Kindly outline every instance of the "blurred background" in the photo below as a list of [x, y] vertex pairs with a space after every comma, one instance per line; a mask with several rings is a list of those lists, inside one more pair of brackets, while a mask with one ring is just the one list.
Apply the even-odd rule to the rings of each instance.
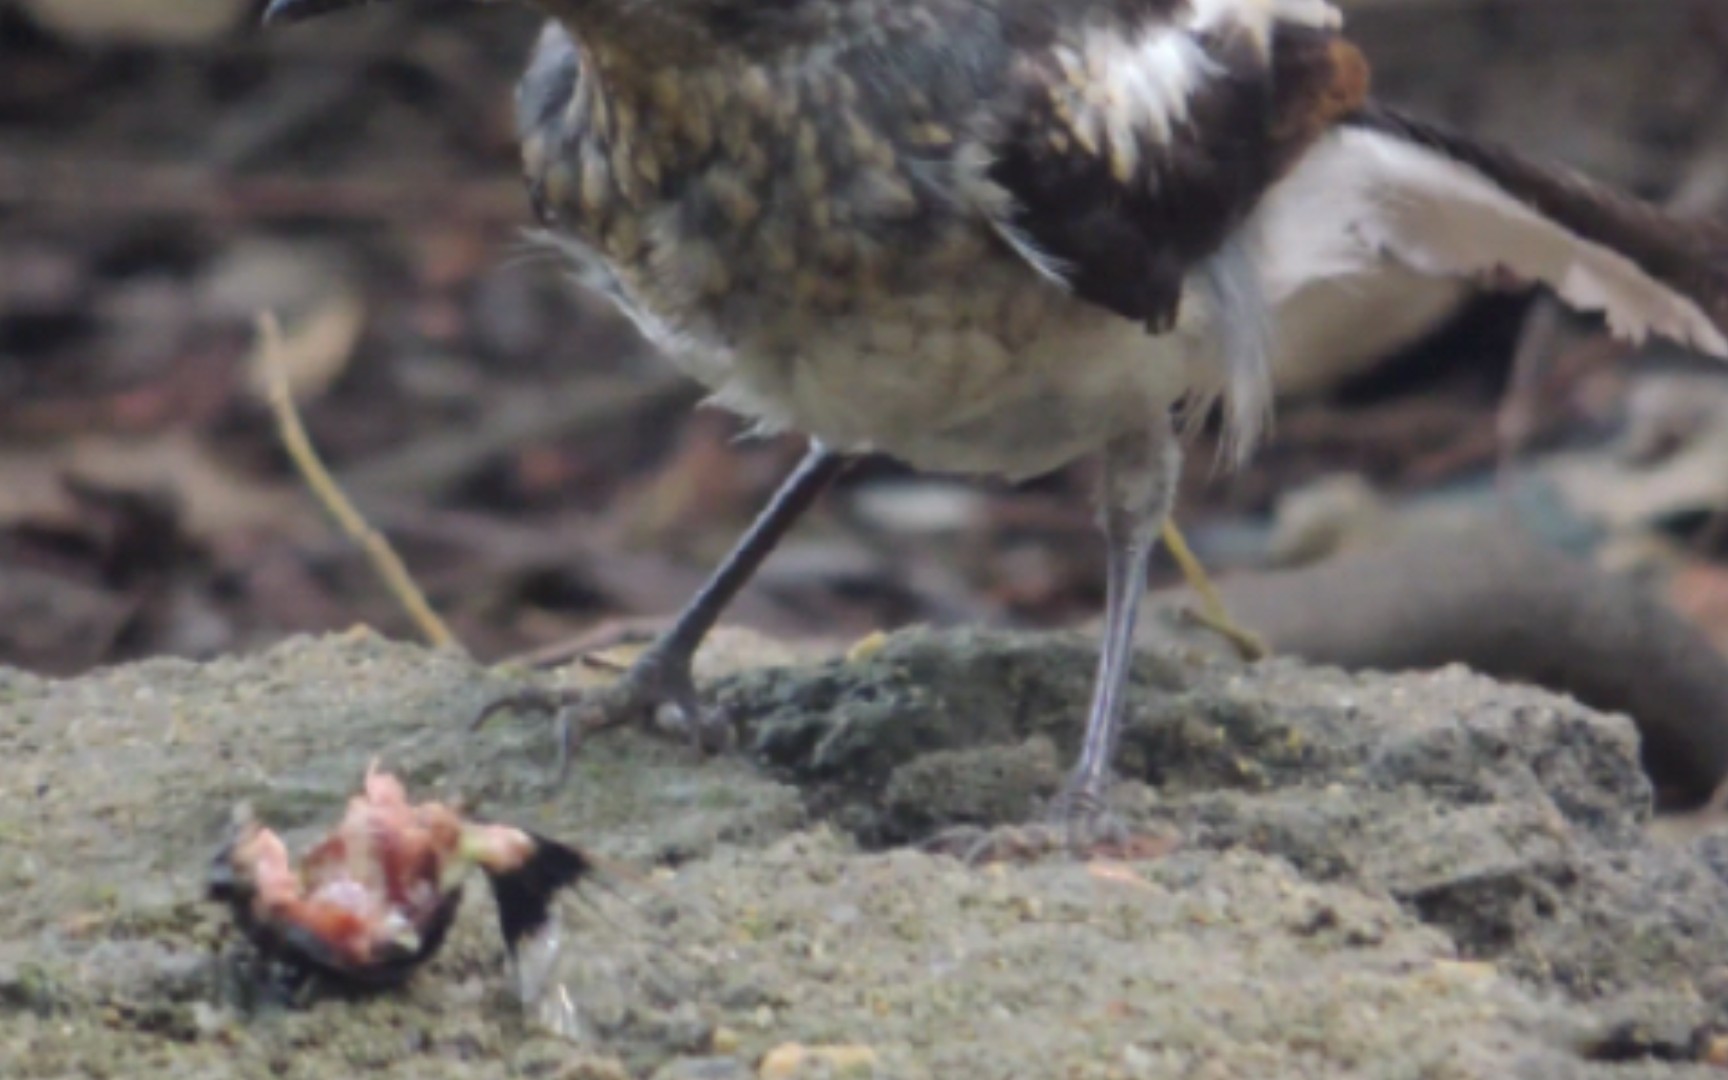
[[[278, 312], [294, 389], [313, 440], [367, 518], [388, 536], [464, 643], [485, 659], [509, 656], [624, 620], [652, 620], [675, 612], [800, 453], [796, 440], [739, 442], [735, 421], [709, 409], [612, 314], [566, 281], [556, 260], [531, 243], [513, 141], [510, 92], [539, 20], [527, 7], [413, 0], [265, 33], [255, 27], [261, 0], [0, 0], [0, 662], [57, 675], [149, 655], [209, 656], [363, 622], [400, 637], [414, 632], [353, 546], [329, 525], [284, 456], [255, 372], [253, 318]], [[1366, 319], [1292, 327], [1275, 435], [1245, 471], [1224, 475], [1204, 442], [1191, 456], [1179, 513], [1202, 557], [1221, 573], [1302, 564], [1469, 518], [1513, 514], [1558, 546], [1642, 580], [1728, 647], [1728, 384], [1719, 370], [1658, 346], [1632, 355], [1527, 295], [1476, 297], [1394, 281]], [[1718, 0], [1359, 0], [1345, 5], [1386, 98], [1689, 210], [1728, 209], [1728, 8]], [[1102, 597], [1102, 550], [1093, 530], [1086, 465], [1018, 489], [925, 477], [874, 461], [857, 468], [772, 561], [733, 616], [770, 633], [841, 639], [913, 621], [1053, 626], [1092, 618]]]

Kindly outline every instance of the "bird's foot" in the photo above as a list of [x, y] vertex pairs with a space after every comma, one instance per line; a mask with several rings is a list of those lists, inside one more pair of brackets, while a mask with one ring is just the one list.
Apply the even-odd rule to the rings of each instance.
[[1056, 830], [1041, 821], [1021, 825], [1001, 825], [990, 827], [975, 825], [961, 825], [945, 828], [926, 838], [917, 846], [928, 854], [946, 855], [972, 866], [1006, 862], [1026, 863], [1034, 862], [1063, 850], [1063, 838]]
[[690, 657], [653, 644], [606, 686], [557, 689], [532, 688], [509, 694], [489, 703], [472, 722], [475, 731], [497, 714], [507, 711], [550, 713], [554, 719], [558, 745], [558, 784], [567, 778], [572, 758], [590, 733], [635, 722], [683, 734], [702, 751], [713, 753], [727, 748], [733, 736], [729, 723], [702, 706], [693, 679]]
[[1019, 825], [981, 826], [957, 826], [940, 831], [919, 845], [926, 852], [949, 855], [974, 866], [999, 862], [1029, 862], [1061, 853], [1084, 859], [1101, 858], [1133, 860], [1159, 857], [1172, 851], [1176, 842], [1167, 834], [1135, 831], [1105, 805], [1105, 784], [1089, 784], [1075, 776], [1053, 800], [1038, 820]]
[[1105, 846], [1121, 846], [1128, 836], [1128, 830], [1120, 818], [1111, 812], [1105, 802], [1110, 782], [1107, 776], [1085, 775], [1075, 772], [1051, 801], [1043, 814], [1045, 827], [1064, 838], [1069, 849], [1078, 852], [1089, 852]]

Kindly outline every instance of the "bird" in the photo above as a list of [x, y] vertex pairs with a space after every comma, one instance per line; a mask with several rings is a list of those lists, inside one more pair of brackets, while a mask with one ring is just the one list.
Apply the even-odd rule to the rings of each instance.
[[[1728, 358], [1728, 231], [1710, 222], [1679, 219], [1585, 177], [1408, 114], [1373, 97], [1370, 66], [1330, 0], [533, 0], [548, 18], [516, 93], [523, 168], [538, 223], [581, 281], [609, 298], [669, 359], [760, 432], [802, 432], [810, 449], [706, 585], [618, 681], [602, 694], [501, 698], [497, 706], [556, 705], [564, 747], [601, 716], [641, 715], [668, 706], [704, 738], [726, 735], [701, 709], [691, 673], [693, 653], [731, 598], [830, 480], [858, 455], [883, 454], [919, 470], [1024, 481], [1091, 456], [1101, 463], [1097, 511], [1106, 549], [1106, 598], [1092, 698], [1071, 772], [1044, 814], [1070, 837], [1094, 836], [1103, 821], [1149, 557], [1168, 527], [1187, 431], [1215, 410], [1229, 461], [1244, 460], [1267, 429], [1278, 314], [1313, 285], [1389, 272], [1485, 286], [1538, 285], [1631, 342], [1657, 335], [1709, 355]], [[271, 0], [266, 19], [291, 21], [359, 0]]]

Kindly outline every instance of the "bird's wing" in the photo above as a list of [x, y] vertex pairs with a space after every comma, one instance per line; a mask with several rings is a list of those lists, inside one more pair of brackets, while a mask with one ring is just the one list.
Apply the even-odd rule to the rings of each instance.
[[1044, 40], [1016, 41], [1010, 113], [990, 149], [990, 179], [1008, 196], [1002, 234], [1032, 264], [1066, 286], [1074, 295], [1160, 332], [1176, 327], [1189, 281], [1200, 285], [1204, 318], [1219, 336], [1217, 361], [1193, 371], [1193, 416], [1215, 396], [1225, 399], [1225, 443], [1240, 457], [1255, 443], [1270, 410], [1271, 321], [1252, 251], [1234, 240], [1270, 186], [1342, 117], [1366, 101], [1369, 69], [1361, 54], [1339, 35], [1338, 11], [1320, 0], [1107, 0], [1049, 25]]
[[1009, 114], [991, 148], [991, 179], [1008, 192], [1011, 231], [1079, 296], [1156, 330], [1167, 329], [1177, 317], [1183, 281], [1246, 220], [1267, 188], [1301, 151], [1367, 98], [1367, 65], [1337, 33], [1338, 13], [1324, 0], [1120, 0], [1034, 30], [1018, 46]]
[[1507, 280], [1544, 284], [1572, 308], [1603, 314], [1613, 333], [1636, 342], [1653, 333], [1728, 359], [1728, 228], [1709, 222], [1685, 221], [1563, 169], [1531, 163], [1514, 153], [1375, 106], [1355, 114], [1311, 146], [1285, 179], [1271, 189], [1258, 215], [1267, 289], [1275, 302], [1314, 281], [1369, 269], [1376, 260], [1390, 259], [1418, 272], [1483, 281]]

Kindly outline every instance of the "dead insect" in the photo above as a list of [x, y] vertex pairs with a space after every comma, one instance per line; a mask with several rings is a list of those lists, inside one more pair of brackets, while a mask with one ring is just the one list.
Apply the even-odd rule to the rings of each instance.
[[283, 840], [244, 813], [214, 860], [208, 886], [209, 898], [229, 904], [239, 928], [263, 955], [304, 971], [322, 973], [346, 984], [381, 987], [399, 983], [439, 950], [457, 912], [467, 871], [478, 866], [491, 885], [506, 945], [514, 956], [520, 942], [547, 926], [554, 893], [587, 877], [595, 867], [589, 856], [571, 847], [510, 826], [470, 821], [454, 808], [438, 802], [410, 804], [397, 777], [369, 768], [361, 792], [350, 799], [341, 822], [293, 866]]

